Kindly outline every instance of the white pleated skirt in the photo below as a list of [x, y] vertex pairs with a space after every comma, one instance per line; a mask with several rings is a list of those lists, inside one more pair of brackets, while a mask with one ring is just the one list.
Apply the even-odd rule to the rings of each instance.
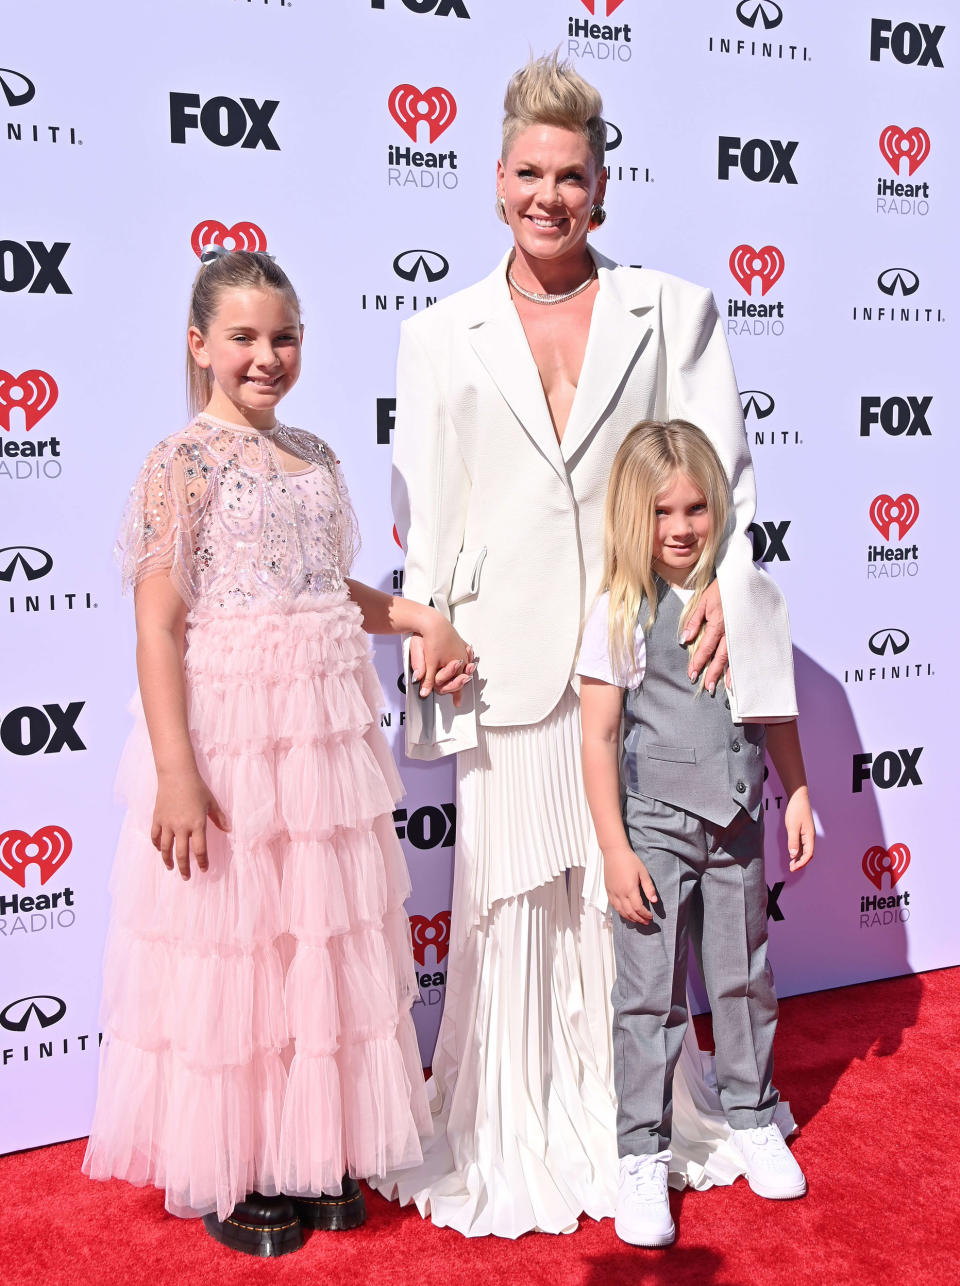
[[[532, 1230], [555, 1233], [574, 1231], [582, 1214], [598, 1219], [614, 1215], [618, 1167], [612, 1049], [613, 948], [600, 862], [581, 780], [579, 702], [570, 689], [551, 715], [536, 726], [480, 729], [478, 746], [458, 759], [458, 829], [446, 997], [430, 1082], [436, 1130], [424, 1145], [423, 1164], [372, 1182], [383, 1194], [469, 1236], [494, 1235], [514, 1238]], [[709, 1055], [701, 1055], [690, 1023], [674, 1082], [671, 1185], [701, 1188], [730, 1183], [744, 1170], [722, 1111]], [[776, 1120], [786, 1134], [795, 1126], [783, 1104]]]

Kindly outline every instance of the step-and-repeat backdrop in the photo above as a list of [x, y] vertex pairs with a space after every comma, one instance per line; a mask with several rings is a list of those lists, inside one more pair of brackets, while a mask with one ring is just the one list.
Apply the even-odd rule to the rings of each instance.
[[[957, 883], [951, 802], [956, 792], [956, 610], [948, 516], [956, 509], [957, 177], [957, 10], [944, 0], [913, 4], [782, 0], [164, 0], [145, 9], [111, 0], [37, 0], [6, 12], [0, 62], [0, 292], [0, 603], [4, 642], [0, 672], [0, 1152], [85, 1134], [96, 1088], [100, 964], [119, 815], [111, 789], [135, 681], [131, 603], [121, 600], [110, 550], [126, 493], [148, 448], [185, 422], [182, 370], [188, 289], [203, 241], [270, 250], [289, 272], [305, 306], [304, 375], [281, 413], [333, 443], [351, 483], [365, 541], [356, 574], [389, 590], [403, 584], [389, 501], [395, 353], [401, 319], [489, 273], [508, 243], [493, 211], [504, 83], [529, 54], [557, 48], [602, 91], [609, 134], [608, 221], [593, 241], [615, 259], [671, 271], [713, 288], [733, 353], [759, 485], [754, 554], [784, 588], [792, 613], [803, 734], [819, 831], [816, 863], [796, 878], [786, 874], [782, 791], [772, 775], [766, 793], [771, 952], [782, 995], [956, 964]], [[415, 1016], [428, 1063], [444, 999], [456, 812], [451, 764], [415, 766], [402, 759], [404, 708], [398, 646], [388, 639], [376, 651], [388, 703], [382, 718], [400, 757], [408, 793], [395, 817], [415, 886], [409, 905], [421, 990]]]

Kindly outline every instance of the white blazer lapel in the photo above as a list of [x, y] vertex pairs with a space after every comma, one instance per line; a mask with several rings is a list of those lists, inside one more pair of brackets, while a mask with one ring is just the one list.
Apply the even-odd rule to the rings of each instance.
[[469, 327], [469, 340], [475, 352], [524, 430], [550, 465], [566, 481], [566, 468], [550, 415], [539, 374], [531, 353], [518, 315], [511, 301], [505, 277], [507, 258], [487, 280], [489, 290], [474, 322]]
[[580, 378], [561, 447], [564, 460], [569, 461], [593, 431], [620, 391], [637, 358], [649, 342], [652, 335], [651, 317], [653, 305], [642, 286], [638, 291], [635, 273], [618, 274], [615, 264], [593, 252], [598, 265], [599, 284]]

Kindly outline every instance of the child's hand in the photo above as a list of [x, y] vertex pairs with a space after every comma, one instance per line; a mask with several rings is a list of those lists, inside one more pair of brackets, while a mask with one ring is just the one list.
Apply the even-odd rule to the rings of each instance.
[[605, 884], [611, 907], [625, 919], [642, 924], [650, 924], [653, 914], [641, 896], [641, 888], [651, 906], [659, 901], [654, 884], [644, 864], [629, 847], [608, 851], [604, 856], [604, 872]]
[[187, 881], [190, 877], [190, 859], [191, 849], [197, 870], [206, 871], [208, 867], [206, 836], [207, 815], [221, 831], [229, 831], [229, 824], [221, 808], [198, 773], [178, 773], [160, 776], [151, 832], [152, 843], [160, 852], [162, 860], [168, 870], [173, 870], [175, 861], [182, 878]]
[[451, 623], [434, 609], [429, 609], [422, 630], [411, 638], [411, 678], [420, 682], [419, 696], [425, 697], [435, 690], [442, 695], [452, 695], [455, 707], [461, 704], [463, 688], [470, 682], [476, 670], [475, 657], [472, 648], [463, 641]]
[[789, 869], [792, 873], [802, 868], [810, 861], [814, 854], [815, 832], [813, 817], [807, 787], [797, 787], [787, 803], [784, 821], [786, 829], [789, 858]]

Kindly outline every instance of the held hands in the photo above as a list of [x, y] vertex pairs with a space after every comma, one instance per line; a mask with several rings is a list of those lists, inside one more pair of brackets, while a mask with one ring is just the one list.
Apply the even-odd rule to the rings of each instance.
[[604, 876], [606, 888], [611, 907], [625, 919], [645, 925], [652, 921], [652, 912], [641, 895], [641, 891], [650, 905], [657, 904], [658, 898], [654, 884], [644, 864], [628, 846], [604, 853]]
[[784, 822], [787, 833], [787, 839], [789, 858], [789, 871], [794, 872], [807, 865], [814, 855], [815, 833], [812, 811], [806, 785], [796, 789], [790, 797], [785, 812]]
[[702, 594], [692, 611], [681, 642], [688, 642], [696, 637], [705, 621], [706, 623], [703, 635], [696, 649], [688, 670], [690, 680], [694, 683], [706, 665], [705, 687], [712, 694], [726, 669], [728, 658], [724, 618], [718, 583], [715, 579]]
[[471, 681], [477, 667], [472, 648], [463, 641], [451, 623], [440, 613], [431, 608], [426, 610], [426, 614], [418, 632], [412, 636], [410, 646], [411, 678], [419, 683], [419, 696], [426, 697], [434, 690], [441, 695], [452, 695], [455, 707], [461, 705], [463, 688]]
[[173, 871], [175, 863], [184, 881], [190, 878], [190, 860], [191, 850], [197, 870], [206, 871], [208, 867], [206, 832], [207, 816], [222, 831], [229, 831], [230, 827], [224, 813], [198, 773], [183, 772], [159, 777], [157, 796], [151, 831], [151, 841], [158, 850], [167, 869]]

